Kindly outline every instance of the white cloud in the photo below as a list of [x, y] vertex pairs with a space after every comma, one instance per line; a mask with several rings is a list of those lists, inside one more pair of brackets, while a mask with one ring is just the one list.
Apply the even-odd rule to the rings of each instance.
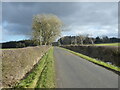
[[106, 35], [107, 36], [114, 37], [118, 36], [118, 30], [117, 25], [107, 26], [103, 26], [103, 27], [99, 25], [98, 26], [96, 25], [97, 26], [92, 25], [89, 25], [85, 26], [78, 26], [68, 27], [72, 29], [69, 31], [64, 32], [63, 34], [66, 35], [73, 35], [84, 34], [88, 34], [94, 37], [99, 36]]

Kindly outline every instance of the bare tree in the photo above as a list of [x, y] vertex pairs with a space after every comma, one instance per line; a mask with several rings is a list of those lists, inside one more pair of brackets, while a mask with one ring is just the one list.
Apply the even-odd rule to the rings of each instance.
[[52, 14], [46, 14], [48, 15], [44, 14], [39, 14], [33, 17], [33, 22], [32, 26], [33, 30], [33, 39], [37, 42], [38, 42], [39, 45], [45, 44], [43, 45], [50, 44], [59, 36], [60, 36], [63, 24], [61, 20], [56, 16]]
[[78, 36], [80, 41], [80, 44], [83, 45], [83, 41], [85, 40], [86, 36], [84, 35], [79, 34]]
[[88, 34], [89, 39], [92, 45], [94, 45], [94, 42], [95, 40], [92, 36], [94, 35], [90, 34], [92, 35]]

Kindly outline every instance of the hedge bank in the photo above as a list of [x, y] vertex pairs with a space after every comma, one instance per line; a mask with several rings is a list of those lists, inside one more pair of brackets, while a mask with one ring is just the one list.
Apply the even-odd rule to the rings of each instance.
[[120, 59], [119, 61], [120, 55], [120, 51], [118, 47], [116, 46], [61, 46], [61, 47], [72, 50], [73, 51], [83, 54], [96, 59], [99, 60], [110, 63], [112, 63], [112, 64], [120, 67]]

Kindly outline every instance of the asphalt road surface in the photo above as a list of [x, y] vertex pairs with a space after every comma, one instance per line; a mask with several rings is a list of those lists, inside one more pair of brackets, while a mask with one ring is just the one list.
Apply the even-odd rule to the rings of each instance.
[[57, 88], [118, 88], [118, 75], [113, 72], [106, 69], [93, 63], [81, 58], [80, 57], [73, 54], [67, 51], [57, 47], [55, 47], [54, 50], [55, 62], [56, 70], [56, 74]]

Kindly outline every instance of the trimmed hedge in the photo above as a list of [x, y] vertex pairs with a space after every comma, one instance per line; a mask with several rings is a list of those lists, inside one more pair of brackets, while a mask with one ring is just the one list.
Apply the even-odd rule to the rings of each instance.
[[21, 80], [38, 62], [44, 54], [49, 48], [51, 46], [38, 46], [34, 47], [21, 48], [17, 49], [3, 49], [2, 52], [2, 80], [3, 78], [2, 82], [2, 86], [6, 88], [7, 87], [11, 87], [13, 86]]
[[98, 60], [100, 60], [106, 62], [112, 63], [112, 64], [120, 67], [120, 59], [119, 61], [120, 55], [120, 50], [117, 49], [120, 49], [116, 46], [62, 46], [60, 47], [66, 48], [79, 53], [89, 56]]

